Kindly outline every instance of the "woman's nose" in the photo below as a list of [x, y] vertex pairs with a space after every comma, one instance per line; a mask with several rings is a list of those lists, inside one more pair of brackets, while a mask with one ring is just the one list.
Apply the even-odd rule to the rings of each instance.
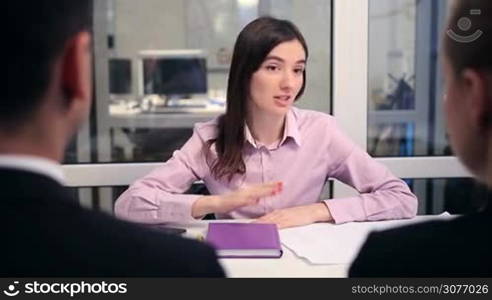
[[284, 72], [282, 75], [282, 77], [280, 83], [280, 87], [283, 89], [291, 89], [294, 87], [295, 79], [294, 74], [291, 74], [291, 72]]

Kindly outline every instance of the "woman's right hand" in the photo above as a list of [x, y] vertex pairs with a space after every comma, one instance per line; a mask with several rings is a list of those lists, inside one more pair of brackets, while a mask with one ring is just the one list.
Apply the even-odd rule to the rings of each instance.
[[238, 189], [238, 190], [221, 195], [205, 196], [197, 199], [192, 208], [192, 214], [194, 218], [199, 218], [210, 213], [227, 213], [244, 206], [254, 205], [258, 204], [259, 200], [262, 198], [279, 194], [282, 190], [282, 182], [270, 182], [267, 183], [250, 186]]
[[282, 182], [272, 182], [268, 183], [262, 184], [241, 188], [233, 192], [218, 196], [216, 204], [216, 210], [213, 212], [220, 213], [227, 213], [234, 210], [244, 206], [254, 205], [258, 204], [260, 199], [265, 197], [272, 196], [279, 194], [282, 190]]

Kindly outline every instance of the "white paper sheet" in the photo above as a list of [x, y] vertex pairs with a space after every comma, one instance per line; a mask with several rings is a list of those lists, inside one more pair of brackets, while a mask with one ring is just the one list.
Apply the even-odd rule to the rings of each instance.
[[313, 264], [350, 264], [355, 258], [370, 232], [392, 228], [432, 220], [442, 220], [455, 218], [448, 213], [444, 213], [436, 216], [420, 216], [407, 220], [384, 221], [372, 222], [355, 222], [338, 225], [322, 223], [313, 224], [306, 226], [284, 229], [280, 231], [280, 238], [283, 245], [291, 250], [298, 256], [306, 259]]

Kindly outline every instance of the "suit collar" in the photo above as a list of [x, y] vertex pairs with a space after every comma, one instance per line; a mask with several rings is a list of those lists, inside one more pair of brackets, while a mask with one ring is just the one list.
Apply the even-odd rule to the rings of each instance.
[[37, 173], [41, 175], [47, 176], [58, 182], [62, 185], [65, 185], [65, 178], [62, 170], [60, 164], [52, 160], [42, 157], [32, 156], [28, 155], [6, 154], [8, 155], [2, 154], [0, 157], [0, 168], [6, 168], [30, 172]]

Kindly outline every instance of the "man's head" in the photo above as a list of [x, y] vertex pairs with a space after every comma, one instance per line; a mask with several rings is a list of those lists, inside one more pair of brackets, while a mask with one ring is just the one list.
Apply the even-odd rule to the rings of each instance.
[[457, 0], [453, 4], [447, 30], [443, 36], [443, 56], [444, 74], [446, 83], [445, 102], [444, 100], [449, 135], [452, 146], [456, 154], [463, 162], [478, 178], [492, 186], [492, 48], [492, 1], [476, 0]]
[[5, 43], [7, 71], [7, 93], [1, 97], [0, 122], [0, 137], [14, 137], [33, 126], [50, 119], [59, 125], [65, 124], [67, 128], [63, 132], [67, 140], [89, 113], [92, 92], [91, 87], [92, 76], [91, 69], [90, 28], [92, 20], [92, 0], [43, 0], [19, 1], [7, 0], [7, 21], [4, 30], [8, 33]]

